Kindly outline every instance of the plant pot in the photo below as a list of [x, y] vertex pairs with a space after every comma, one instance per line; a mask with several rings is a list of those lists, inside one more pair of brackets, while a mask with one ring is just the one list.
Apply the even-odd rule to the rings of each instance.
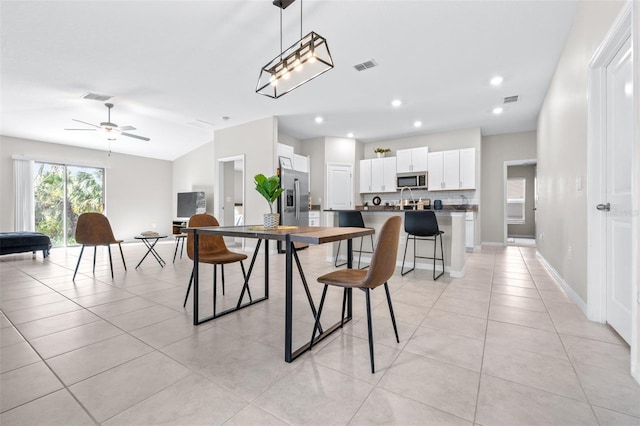
[[385, 153], [383, 152], [377, 152], [379, 153], [375, 153], [377, 154], [377, 158], [383, 158], [385, 157]]
[[263, 215], [263, 220], [264, 228], [267, 229], [272, 229], [276, 228], [279, 224], [280, 220], [280, 214], [278, 213], [267, 213]]

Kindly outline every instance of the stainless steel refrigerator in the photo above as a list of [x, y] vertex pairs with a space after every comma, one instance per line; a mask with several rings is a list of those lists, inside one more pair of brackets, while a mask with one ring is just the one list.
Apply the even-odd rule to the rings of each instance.
[[[293, 170], [291, 162], [288, 158], [280, 157], [280, 183], [284, 191], [279, 198], [278, 205], [278, 209], [281, 225], [300, 226], [309, 226], [309, 177], [308, 173]], [[279, 251], [282, 252], [281, 245], [279, 241], [278, 246]], [[296, 245], [298, 249], [308, 245]]]

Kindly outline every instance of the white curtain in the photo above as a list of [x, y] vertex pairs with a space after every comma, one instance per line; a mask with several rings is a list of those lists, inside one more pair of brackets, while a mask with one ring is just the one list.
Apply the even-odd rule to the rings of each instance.
[[33, 162], [32, 160], [18, 159], [14, 159], [15, 206], [15, 231], [34, 231], [35, 227], [34, 206]]

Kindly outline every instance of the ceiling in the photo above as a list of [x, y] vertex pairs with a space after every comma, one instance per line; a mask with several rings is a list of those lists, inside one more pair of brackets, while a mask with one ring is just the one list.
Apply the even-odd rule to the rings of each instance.
[[[171, 161], [212, 140], [214, 131], [269, 116], [278, 116], [280, 131], [302, 140], [322, 136], [346, 137], [349, 132], [364, 143], [480, 126], [484, 135], [535, 130], [538, 112], [578, 7], [577, 1], [427, 1], [303, 0], [303, 34], [313, 30], [327, 39], [336, 68], [276, 100], [254, 93], [260, 68], [279, 53], [279, 9], [268, 0], [234, 1], [1, 1], [0, 6], [1, 65], [1, 135], [107, 150]], [[97, 124], [108, 119], [103, 102], [81, 98], [87, 91], [113, 96], [112, 123], [137, 127], [129, 133], [150, 137], [150, 142], [124, 137], [110, 143], [96, 131], [64, 131], [68, 128], [90, 128], [71, 119]], [[300, 0], [283, 12], [283, 47], [288, 47], [300, 38]], [[503, 104], [503, 97], [519, 95], [519, 102], [506, 104], [501, 115], [491, 114], [494, 107]], [[358, 73], [353, 65], [373, 59], [379, 66]], [[505, 77], [500, 87], [490, 86], [489, 81], [495, 74]], [[404, 102], [396, 109], [389, 102], [397, 98]], [[323, 124], [315, 124], [314, 117], [323, 116]], [[415, 128], [413, 122], [422, 121], [422, 127]]]

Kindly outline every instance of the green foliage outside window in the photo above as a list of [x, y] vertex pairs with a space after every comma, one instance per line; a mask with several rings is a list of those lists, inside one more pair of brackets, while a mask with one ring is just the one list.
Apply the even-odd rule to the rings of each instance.
[[[65, 244], [65, 239], [63, 222], [66, 218], [67, 230], [67, 245], [75, 244], [75, 225], [80, 214], [87, 212], [104, 212], [103, 180], [103, 169], [42, 163], [36, 163], [34, 186], [35, 227], [37, 232], [44, 233], [50, 237], [54, 246], [60, 246]], [[65, 201], [65, 182], [67, 196]], [[64, 178], [66, 174], [66, 183]]]

